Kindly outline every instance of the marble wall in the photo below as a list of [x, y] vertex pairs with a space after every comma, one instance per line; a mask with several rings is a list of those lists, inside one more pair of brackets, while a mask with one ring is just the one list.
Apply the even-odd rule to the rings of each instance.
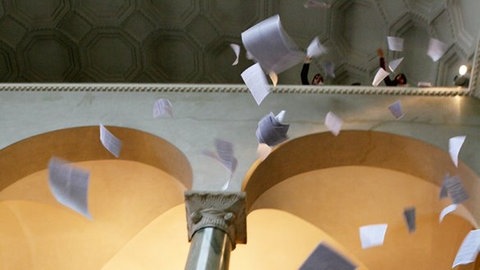
[[[479, 101], [461, 90], [431, 92], [414, 89], [377, 88], [378, 92], [367, 92], [363, 89], [332, 87], [319, 89], [312, 87], [279, 87], [265, 99], [260, 107], [243, 85], [124, 85], [124, 89], [118, 85], [60, 85], [41, 85], [15, 88], [10, 85], [10, 90], [0, 91], [0, 147], [4, 148], [20, 140], [49, 131], [71, 127], [103, 124], [107, 125], [133, 128], [156, 135], [169, 141], [186, 154], [193, 168], [193, 189], [218, 190], [229, 176], [225, 169], [212, 159], [204, 158], [203, 149], [213, 149], [214, 138], [220, 138], [233, 142], [239, 163], [230, 188], [238, 191], [246, 173], [256, 158], [257, 142], [255, 132], [259, 119], [270, 112], [277, 113], [281, 110], [286, 110], [285, 122], [290, 123], [289, 138], [294, 138], [313, 133], [328, 131], [324, 124], [324, 117], [330, 110], [344, 120], [343, 129], [382, 131], [418, 139], [448, 151], [448, 138], [465, 134], [467, 137], [459, 158], [480, 175], [480, 143], [476, 140], [480, 133], [480, 110]], [[152, 104], [159, 98], [169, 98], [174, 106], [174, 118], [153, 119]], [[401, 102], [406, 115], [397, 121], [391, 114], [387, 107], [397, 100]], [[410, 91], [407, 96], [402, 91]]]

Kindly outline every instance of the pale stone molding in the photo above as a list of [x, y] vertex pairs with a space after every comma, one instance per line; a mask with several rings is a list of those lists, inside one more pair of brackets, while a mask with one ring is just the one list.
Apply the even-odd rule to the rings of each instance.
[[[6, 83], [0, 85], [0, 91], [22, 91], [45, 92], [162, 92], [185, 93], [249, 93], [248, 88], [242, 84], [147, 84], [125, 83], [42, 83]], [[271, 94], [325, 94], [380, 95], [430, 96], [466, 96], [470, 95], [469, 89], [456, 87], [428, 87], [424, 88], [410, 87], [383, 87], [361, 86], [314, 86], [292, 85], [280, 85], [271, 89]], [[476, 78], [475, 74], [472, 75]]]

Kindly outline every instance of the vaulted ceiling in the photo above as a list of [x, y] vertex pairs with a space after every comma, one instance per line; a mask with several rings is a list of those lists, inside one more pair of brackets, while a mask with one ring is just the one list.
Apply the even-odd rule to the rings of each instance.
[[[379, 47], [386, 49], [386, 35], [405, 37], [405, 52], [387, 54], [387, 59], [404, 56], [405, 60], [400, 69], [408, 75], [413, 85], [420, 81], [429, 81], [436, 85], [451, 85], [453, 76], [461, 63], [472, 61], [477, 39], [480, 20], [474, 11], [480, 9], [480, 3], [475, 0], [394, 0], [325, 0], [331, 4], [330, 8], [304, 8], [304, 0], [175, 0], [126, 0], [104, 1], [80, 0], [3, 0], [0, 6], [0, 82], [134, 82], [243, 83], [239, 74], [253, 63], [242, 55], [238, 66], [232, 66], [234, 55], [228, 44], [233, 43], [241, 44], [240, 33], [262, 20], [279, 13], [284, 28], [302, 50], [316, 35], [328, 47], [329, 53], [315, 60], [311, 72], [322, 72], [322, 61], [332, 61], [336, 66], [336, 77], [328, 82], [332, 84], [370, 83], [378, 65], [375, 51]], [[425, 54], [430, 36], [448, 43], [449, 48], [445, 56], [436, 63], [430, 60]], [[300, 64], [279, 75], [279, 82], [285, 84], [299, 84]]]

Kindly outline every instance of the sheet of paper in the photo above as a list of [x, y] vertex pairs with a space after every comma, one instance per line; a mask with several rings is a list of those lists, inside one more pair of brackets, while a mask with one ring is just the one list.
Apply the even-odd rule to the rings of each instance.
[[116, 157], [118, 158], [120, 154], [122, 145], [121, 141], [117, 138], [101, 124], [99, 125], [100, 129], [100, 140], [103, 146], [112, 154]]
[[404, 58], [405, 57], [400, 57], [402, 58], [395, 59], [389, 62], [389, 65], [388, 65], [391, 72], [394, 72], [396, 68], [400, 65]]
[[221, 190], [223, 191], [227, 190], [229, 186], [231, 181], [231, 176], [222, 187]]
[[48, 165], [49, 175], [49, 187], [53, 195], [58, 202], [88, 218], [92, 219], [88, 209], [88, 196], [89, 172], [79, 168], [77, 168], [58, 158], [51, 158]]
[[450, 179], [450, 175], [448, 173], [443, 179], [442, 185], [440, 191], [439, 198], [442, 199], [448, 197], [448, 191], [446, 186], [446, 182], [449, 177]]
[[455, 166], [458, 167], [458, 156], [461, 148], [466, 138], [466, 136], [457, 136], [449, 139], [449, 153], [452, 160]]
[[452, 204], [448, 206], [443, 209], [442, 210], [439, 217], [439, 222], [441, 223], [447, 214], [448, 214], [456, 210], [457, 208], [457, 204]]
[[372, 83], [373, 86], [378, 86], [390, 73], [386, 71], [382, 68], [379, 68], [376, 74]]
[[269, 75], [270, 78], [274, 87], [276, 87], [276, 86], [278, 82], [278, 75], [274, 72], [270, 72]]
[[430, 82], [419, 81], [417, 84], [418, 87], [432, 87], [432, 83]]
[[336, 251], [325, 243], [320, 243], [301, 266], [298, 270], [352, 270], [356, 269], [356, 265], [352, 262]]
[[275, 114], [275, 118], [278, 122], [283, 123], [285, 118], [286, 111], [284, 110], [280, 111], [276, 116]]
[[333, 78], [335, 78], [335, 64], [333, 62], [329, 61], [324, 61], [322, 64], [323, 69], [326, 76]]
[[361, 245], [363, 249], [369, 248], [377, 246], [383, 245], [384, 239], [388, 225], [386, 224], [372, 224], [374, 225], [370, 225], [362, 226], [359, 228], [360, 234]]
[[321, 44], [318, 37], [315, 37], [311, 42], [308, 47], [306, 52], [307, 56], [311, 58], [320, 56], [321, 55], [327, 53], [327, 48]]
[[257, 149], [257, 159], [262, 160], [266, 159], [271, 152], [272, 151], [272, 147], [268, 146], [268, 145], [263, 143], [259, 143]]
[[173, 110], [172, 103], [167, 99], [159, 99], [155, 101], [153, 108], [153, 116], [154, 118], [167, 117], [173, 117]]
[[398, 99], [397, 101], [396, 101], [390, 105], [389, 106], [388, 108], [393, 116], [397, 119], [401, 119], [405, 114], [403, 111], [401, 103]]
[[441, 186], [445, 186], [449, 196], [451, 199], [453, 203], [457, 204], [461, 203], [469, 198], [469, 197], [463, 186], [462, 182], [458, 176], [453, 176], [446, 178]]
[[207, 150], [203, 150], [203, 154], [208, 156], [219, 161], [232, 175], [237, 168], [238, 161], [234, 155], [233, 144], [230, 142], [220, 139], [216, 138], [214, 141], [215, 148], [215, 152]]
[[272, 112], [262, 118], [258, 123], [256, 132], [256, 136], [259, 143], [263, 143], [271, 147], [279, 144], [283, 142], [288, 139], [287, 134], [289, 128], [289, 124], [284, 124], [279, 121]]
[[387, 36], [387, 41], [389, 50], [394, 51], [403, 51], [404, 39], [399, 37], [389, 36]]
[[324, 121], [325, 126], [329, 129], [330, 132], [336, 136], [340, 133], [342, 125], [343, 125], [343, 120], [332, 112], [328, 112], [325, 118], [325, 123]]
[[284, 30], [281, 24], [279, 15], [275, 15], [262, 21], [246, 30], [241, 35], [242, 41], [247, 51], [251, 53], [261, 66], [265, 73], [274, 72], [278, 74], [304, 61], [305, 53], [299, 50], [297, 46]]
[[230, 174], [225, 183], [226, 184], [222, 185], [222, 188], [220, 189], [224, 191], [227, 190], [231, 182], [232, 176], [237, 167], [238, 161], [235, 157], [230, 158], [232, 159], [226, 160], [222, 159], [219, 155], [218, 152], [216, 153], [212, 151], [206, 150], [205, 149], [202, 153], [205, 155], [210, 157], [218, 161], [223, 167], [227, 169]]
[[427, 55], [435, 62], [437, 62], [444, 54], [448, 48], [447, 44], [437, 39], [431, 38], [429, 42], [429, 46], [428, 48]]
[[330, 8], [331, 6], [332, 5], [323, 1], [313, 0], [307, 0], [304, 5], [305, 8]]
[[232, 43], [231, 45], [230, 43], [230, 46], [232, 49], [234, 53], [236, 58], [232, 64], [232, 66], [237, 65], [239, 61], [240, 51], [240, 46], [237, 44]]
[[253, 61], [258, 62], [254, 57], [249, 51], [246, 51], [246, 58]]
[[416, 209], [413, 207], [409, 207], [404, 210], [404, 216], [407, 226], [408, 229], [410, 233], [415, 232], [416, 228]]
[[256, 63], [241, 73], [242, 78], [255, 100], [259, 106], [265, 98], [270, 92], [270, 88], [268, 82], [264, 73], [262, 69], [258, 63]]
[[216, 138], [214, 142], [216, 151], [219, 157], [222, 162], [232, 173], [235, 171], [237, 164], [237, 160], [234, 155], [233, 144], [230, 142], [220, 139]]
[[459, 265], [462, 265], [474, 262], [476, 258], [479, 251], [480, 245], [480, 229], [470, 231], [464, 239], [457, 253], [453, 263], [452, 268], [453, 268]]

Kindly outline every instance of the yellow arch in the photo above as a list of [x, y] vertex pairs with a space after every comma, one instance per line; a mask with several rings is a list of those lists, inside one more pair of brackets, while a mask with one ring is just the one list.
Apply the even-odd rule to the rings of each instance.
[[479, 177], [465, 164], [460, 161], [457, 169], [453, 164], [448, 153], [437, 147], [419, 140], [389, 133], [374, 131], [342, 131], [337, 137], [328, 132], [312, 134], [297, 138], [280, 145], [263, 161], [258, 160], [251, 167], [244, 180], [242, 189], [247, 193], [247, 211], [251, 211], [252, 205], [262, 194], [275, 185], [291, 177], [314, 170], [344, 166], [362, 166], [382, 168], [406, 173], [440, 186], [446, 173], [453, 175], [459, 175], [462, 179], [465, 187], [471, 196], [465, 203], [466, 208], [471, 212], [477, 224], [480, 220], [480, 197], [475, 195], [480, 193]]
[[[328, 133], [312, 134], [289, 141], [279, 146], [264, 161], [258, 160], [250, 169], [242, 185], [247, 197], [247, 212], [252, 214], [266, 208], [278, 209], [295, 215], [325, 232], [328, 237], [336, 240], [351, 258], [357, 258], [370, 269], [448, 269], [464, 236], [477, 224], [480, 216], [478, 210], [478, 176], [461, 161], [458, 168], [454, 166], [448, 153], [437, 147], [415, 139], [383, 132], [367, 131], [342, 131], [338, 137]], [[460, 206], [455, 215], [449, 215], [443, 222], [439, 223], [439, 213], [450, 202], [438, 198], [439, 188], [446, 173], [460, 176], [471, 198]], [[360, 245], [358, 231], [359, 226], [387, 222], [388, 228], [385, 243], [381, 248], [363, 250]], [[410, 205], [417, 208], [417, 232], [408, 233], [402, 214], [403, 210]], [[460, 269], [476, 269], [473, 264]]]
[[[189, 162], [182, 152], [168, 142], [153, 135], [137, 130], [119, 127], [106, 127], [122, 141], [123, 145], [119, 160], [115, 158], [100, 144], [98, 125], [57, 130], [25, 139], [0, 150], [0, 216], [3, 221], [0, 227], [0, 234], [4, 240], [0, 246], [0, 269], [30, 269], [34, 266], [46, 269], [99, 269], [141, 230], [153, 220], [176, 206], [182, 206], [184, 189], [191, 188], [192, 172]], [[48, 188], [48, 161], [53, 155], [69, 161], [90, 172], [89, 195], [89, 208], [94, 220], [88, 220], [77, 213], [57, 203]], [[185, 228], [183, 234], [187, 243]]]
[[[101, 144], [99, 140], [99, 126], [86, 126], [63, 129], [40, 134], [20, 141], [0, 150], [0, 168], [2, 175], [0, 182], [0, 191], [17, 180], [45, 168], [53, 155], [73, 162], [97, 160], [115, 159]], [[188, 189], [192, 187], [192, 170], [186, 157], [181, 151], [166, 140], [145, 132], [129, 128], [109, 126], [106, 128], [122, 141], [122, 149], [119, 159], [135, 161], [156, 167], [177, 179]]]

